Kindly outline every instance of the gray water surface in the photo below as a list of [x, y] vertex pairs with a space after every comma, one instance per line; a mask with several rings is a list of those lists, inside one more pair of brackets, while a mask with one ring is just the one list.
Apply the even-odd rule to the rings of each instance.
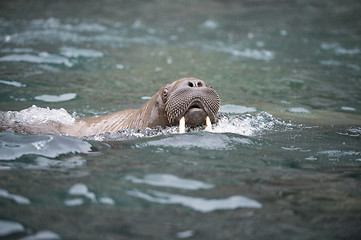
[[360, 178], [361, 156], [361, 45], [360, 18], [361, 4], [357, 1], [301, 1], [167, 1], [12, 1], [0, 2], [0, 111], [21, 111], [16, 120], [29, 122], [70, 121], [74, 118], [95, 116], [130, 108], [139, 108], [164, 84], [185, 77], [197, 77], [206, 81], [219, 93], [222, 103], [221, 113], [212, 133], [203, 131], [204, 127], [188, 129], [186, 134], [177, 134], [177, 127], [122, 131], [84, 138], [53, 135], [24, 135], [8, 132], [0, 133], [0, 238], [14, 239], [358, 239], [361, 235], [361, 191]]

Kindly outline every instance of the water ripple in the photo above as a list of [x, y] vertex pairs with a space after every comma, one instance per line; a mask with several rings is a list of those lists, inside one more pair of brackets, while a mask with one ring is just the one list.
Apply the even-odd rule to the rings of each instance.
[[179, 195], [162, 192], [156, 191], [147, 191], [150, 193], [144, 193], [135, 189], [127, 191], [129, 195], [143, 199], [148, 201], [153, 202], [164, 204], [179, 204], [181, 205], [203, 213], [206, 213], [218, 210], [231, 210], [239, 208], [261, 208], [262, 204], [254, 200], [241, 196], [231, 196], [227, 198], [221, 199], [208, 199]]

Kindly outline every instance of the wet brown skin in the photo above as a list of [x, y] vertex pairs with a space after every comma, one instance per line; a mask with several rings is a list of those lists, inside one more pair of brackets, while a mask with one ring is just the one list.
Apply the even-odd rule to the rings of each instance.
[[73, 136], [87, 136], [109, 132], [114, 132], [123, 129], [142, 129], [160, 126], [164, 127], [178, 125], [180, 119], [184, 116], [187, 127], [196, 126], [205, 124], [207, 115], [213, 124], [216, 120], [220, 104], [220, 100], [218, 95], [213, 88], [201, 80], [194, 78], [183, 78], [163, 86], [141, 109], [131, 109], [113, 113], [99, 117], [77, 119], [74, 125], [66, 125], [60, 126], [59, 132]]

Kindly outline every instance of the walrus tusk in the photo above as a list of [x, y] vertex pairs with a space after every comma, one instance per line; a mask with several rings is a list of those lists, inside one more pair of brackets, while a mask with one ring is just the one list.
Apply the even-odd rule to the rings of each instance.
[[179, 133], [181, 134], [185, 133], [185, 117], [184, 116], [180, 119], [179, 124]]
[[213, 132], [212, 127], [211, 121], [208, 115], [206, 118], [206, 126], [205, 131], [212, 132], [212, 130]]

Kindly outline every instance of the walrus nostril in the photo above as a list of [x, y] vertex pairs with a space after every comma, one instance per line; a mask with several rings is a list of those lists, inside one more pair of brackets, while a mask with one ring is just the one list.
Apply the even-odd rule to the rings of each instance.
[[203, 83], [200, 81], [189, 81], [188, 84], [189, 87], [203, 87]]

